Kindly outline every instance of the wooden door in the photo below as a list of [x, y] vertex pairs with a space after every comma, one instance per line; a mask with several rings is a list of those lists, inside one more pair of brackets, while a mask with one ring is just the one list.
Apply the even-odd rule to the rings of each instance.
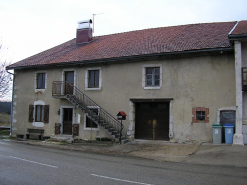
[[63, 111], [63, 134], [73, 135], [72, 134], [72, 123], [73, 109], [71, 108], [64, 108]]
[[225, 143], [225, 130], [224, 125], [227, 124], [234, 124], [235, 126], [236, 114], [235, 110], [222, 110], [224, 111], [220, 111], [220, 123], [222, 126], [222, 143]]
[[135, 138], [137, 139], [158, 140], [169, 140], [169, 103], [165, 102], [151, 102], [153, 103], [148, 102], [144, 102], [142, 103], [136, 103], [136, 112], [135, 133]]
[[68, 94], [73, 94], [74, 79], [74, 71], [69, 71], [65, 72], [65, 83], [66, 81], [65, 86], [65, 93]]

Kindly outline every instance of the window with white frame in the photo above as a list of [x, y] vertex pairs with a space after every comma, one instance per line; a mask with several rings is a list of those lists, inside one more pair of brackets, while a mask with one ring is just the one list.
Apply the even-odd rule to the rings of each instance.
[[98, 125], [94, 122], [87, 116], [86, 117], [86, 121], [85, 125], [86, 123], [85, 127], [88, 128], [98, 128]]
[[40, 72], [36, 72], [35, 75], [35, 92], [41, 91], [44, 92], [46, 88], [47, 80], [47, 73], [43, 71], [38, 71]]
[[160, 89], [160, 88], [162, 84], [162, 69], [161, 65], [157, 65], [159, 64], [155, 65], [145, 65], [143, 66], [142, 81], [142, 85], [144, 89]]
[[102, 79], [101, 76], [101, 68], [88, 68], [85, 74], [85, 89], [88, 90], [101, 90]]
[[85, 130], [89, 130], [93, 129], [94, 130], [98, 130], [98, 126], [95, 122], [90, 119], [91, 116], [96, 116], [93, 118], [97, 119], [97, 116], [100, 116], [100, 110], [98, 106], [87, 106], [87, 109], [88, 113], [85, 113], [84, 116], [84, 128]]
[[95, 130], [99, 130], [98, 125], [94, 122], [88, 117], [88, 113], [85, 113], [84, 116], [84, 130], [92, 130], [90, 129]]
[[49, 123], [49, 105], [36, 104], [34, 105], [29, 105], [29, 114], [28, 121], [31, 122], [38, 122]]

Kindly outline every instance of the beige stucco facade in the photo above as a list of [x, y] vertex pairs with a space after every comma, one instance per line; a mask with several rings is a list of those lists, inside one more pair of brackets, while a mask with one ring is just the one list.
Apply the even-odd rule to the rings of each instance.
[[[81, 109], [76, 108], [68, 101], [52, 97], [52, 85], [53, 81], [64, 81], [64, 71], [74, 71], [75, 85], [94, 101], [111, 114], [116, 117], [118, 111], [123, 111], [127, 113], [127, 119], [123, 121], [124, 127], [124, 133], [131, 139], [135, 139], [135, 103], [130, 101], [130, 99], [170, 99], [170, 110], [169, 123], [170, 139], [173, 141], [196, 141], [200, 142], [205, 141], [209, 142], [212, 141], [212, 124], [217, 123], [217, 111], [222, 108], [235, 107], [235, 69], [234, 53], [230, 54], [223, 54], [203, 56], [191, 56], [180, 58], [144, 61], [128, 63], [91, 65], [78, 67], [74, 66], [51, 68], [29, 69], [16, 69], [15, 73], [13, 107], [13, 135], [20, 134], [26, 134], [28, 128], [43, 128], [45, 131], [44, 135], [49, 136], [54, 135], [55, 123], [62, 123], [62, 118], [63, 114], [58, 115], [58, 110], [65, 108], [73, 108], [73, 124], [79, 123], [79, 138], [86, 139], [95, 139], [96, 136], [105, 137], [110, 137], [104, 129], [100, 127], [97, 130], [85, 129], [84, 124], [85, 124], [84, 113]], [[145, 89], [143, 86], [143, 68], [146, 66], [160, 66], [162, 81], [159, 89]], [[49, 123], [28, 123], [28, 108], [30, 104], [32, 105], [41, 104], [50, 106], [49, 113]], [[101, 73], [101, 88], [93, 90], [89, 90], [85, 87], [87, 69], [92, 69], [95, 68], [100, 69]], [[204, 107], [209, 109], [209, 123], [192, 123], [192, 107]], [[36, 76], [38, 72], [46, 72], [46, 86], [45, 90], [35, 90]]]

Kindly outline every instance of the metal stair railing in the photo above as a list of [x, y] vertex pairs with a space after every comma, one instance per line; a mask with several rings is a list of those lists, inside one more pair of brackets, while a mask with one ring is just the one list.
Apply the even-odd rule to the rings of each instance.
[[71, 83], [64, 81], [54, 81], [53, 84], [52, 93], [52, 97], [65, 98], [69, 101], [75, 106], [84, 110], [88, 117], [98, 125], [106, 129], [110, 135], [111, 135], [115, 138], [119, 138], [120, 143], [122, 134], [123, 126], [120, 122], [105, 110], [97, 104], [91, 99]]

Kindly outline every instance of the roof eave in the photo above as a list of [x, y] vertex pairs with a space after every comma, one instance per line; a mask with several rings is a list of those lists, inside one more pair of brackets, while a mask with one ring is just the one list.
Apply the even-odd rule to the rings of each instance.
[[208, 53], [216, 53], [220, 54], [223, 52], [231, 52], [233, 51], [233, 47], [226, 47], [222, 48], [215, 48], [196, 50], [180, 51], [176, 52], [162, 53], [157, 53], [149, 54], [137, 55], [118, 57], [102, 59], [90, 60], [79, 61], [75, 61], [60, 63], [49, 64], [39, 65], [23, 66], [11, 67], [7, 66], [6, 68], [7, 70], [18, 69], [37, 68], [57, 67], [70, 66], [79, 65], [79, 66], [95, 64], [110, 63], [125, 61], [129, 61], [129, 62], [142, 59], [149, 59], [156, 58], [160, 59], [172, 57], [176, 57], [181, 55], [192, 54], [199, 54], [197, 55]]
[[229, 40], [246, 40], [247, 38], [247, 34], [240, 34], [236, 35], [228, 35]]

